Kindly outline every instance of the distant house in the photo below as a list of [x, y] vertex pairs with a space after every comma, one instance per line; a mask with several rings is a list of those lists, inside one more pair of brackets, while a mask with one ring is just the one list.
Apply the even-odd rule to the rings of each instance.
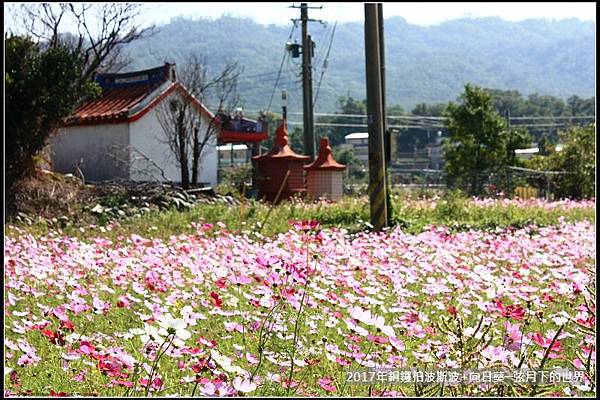
[[[535, 155], [538, 155], [540, 151], [540, 147], [530, 147], [532, 148], [516, 149], [514, 151], [518, 158], [523, 159], [528, 159]], [[554, 151], [558, 152], [562, 151], [563, 146], [559, 144], [554, 147]]]
[[[190, 102], [205, 126], [213, 121], [213, 115], [208, 109], [189, 93], [176, 77], [175, 65], [168, 63], [160, 67], [136, 72], [116, 74], [99, 74], [96, 79], [103, 91], [100, 98], [87, 102], [75, 110], [51, 142], [52, 166], [55, 171], [72, 174], [78, 166], [87, 181], [102, 181], [116, 179], [139, 181], [155, 180], [181, 182], [180, 173], [176, 160], [165, 142], [165, 137], [157, 115], [157, 107], [175, 95]], [[213, 186], [217, 185], [217, 141], [215, 137], [204, 149], [200, 169], [199, 182]]]
[[352, 148], [357, 159], [362, 160], [360, 161], [368, 162], [368, 132], [358, 132], [356, 133], [351, 133], [345, 136], [345, 143], [347, 147]]

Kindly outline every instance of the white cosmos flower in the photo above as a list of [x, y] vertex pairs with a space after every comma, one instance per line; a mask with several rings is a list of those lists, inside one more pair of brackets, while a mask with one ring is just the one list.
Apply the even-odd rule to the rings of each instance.
[[176, 338], [180, 339], [184, 341], [191, 337], [191, 333], [185, 329], [187, 327], [187, 323], [183, 319], [179, 318], [175, 319], [169, 312], [158, 319], [158, 323], [161, 328], [158, 333], [162, 335], [167, 336], [170, 334], [175, 334]]
[[152, 340], [156, 341], [160, 344], [164, 343], [165, 339], [158, 330], [154, 327], [147, 324], [145, 324], [143, 333], [140, 337], [141, 340], [143, 344], [144, 344]]
[[4, 369], [4, 374], [5, 376], [9, 374], [13, 371], [13, 369], [5, 366]]
[[256, 384], [252, 382], [249, 378], [243, 378], [239, 376], [233, 379], [233, 387], [237, 390], [243, 393], [248, 393], [253, 391], [256, 390], [257, 386]]
[[246, 371], [240, 367], [233, 365], [231, 359], [221, 354], [213, 349], [211, 349], [211, 358], [218, 364], [227, 372], [232, 373], [236, 373], [242, 375], [246, 375], [248, 371]]

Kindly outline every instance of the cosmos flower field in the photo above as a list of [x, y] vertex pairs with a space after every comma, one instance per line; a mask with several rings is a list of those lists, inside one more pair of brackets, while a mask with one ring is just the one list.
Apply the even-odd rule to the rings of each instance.
[[[561, 222], [554, 226], [455, 232], [435, 225], [416, 235], [406, 234], [399, 228], [377, 233], [350, 234], [341, 228], [324, 228], [315, 221], [291, 222], [289, 231], [269, 238], [232, 233], [222, 224], [194, 224], [195, 233], [175, 236], [166, 241], [133, 235], [115, 240], [99, 237], [89, 240], [66, 237], [55, 231], [38, 238], [18, 229], [4, 242], [5, 395], [62, 396], [391, 396], [464, 395], [521, 396], [525, 395], [590, 396], [595, 395], [595, 227], [593, 221]], [[519, 385], [417, 386], [410, 384], [359, 385], [346, 382], [346, 371], [372, 367], [401, 368], [567, 368], [584, 371], [584, 383], [543, 386]]]

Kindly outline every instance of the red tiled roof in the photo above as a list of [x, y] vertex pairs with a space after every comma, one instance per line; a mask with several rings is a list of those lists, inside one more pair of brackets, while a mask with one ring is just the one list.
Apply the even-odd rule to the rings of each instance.
[[306, 171], [307, 170], [339, 170], [337, 171], [345, 170], [346, 166], [335, 161], [332, 154], [332, 150], [330, 146], [328, 138], [322, 138], [320, 142], [319, 154], [318, 155], [314, 162], [304, 167]]
[[135, 86], [111, 89], [104, 91], [101, 97], [86, 103], [76, 109], [73, 115], [67, 119], [67, 125], [83, 125], [97, 123], [116, 123], [128, 120], [129, 110], [138, 104], [153, 92], [156, 88], [149, 85], [137, 85]]
[[186, 88], [178, 82], [169, 82], [168, 68], [172, 66], [167, 64], [163, 67], [127, 74], [107, 74], [103, 76], [113, 81], [121, 77], [126, 78], [155, 72], [154, 78], [159, 78], [138, 83], [126, 84], [122, 86], [107, 86], [100, 97], [84, 104], [77, 108], [72, 116], [68, 117], [65, 121], [65, 126], [76, 125], [107, 124], [112, 123], [132, 122], [142, 117], [168, 95], [175, 90], [180, 90], [184, 97], [191, 101], [197, 110], [212, 120], [213, 116], [208, 109], [189, 93]]

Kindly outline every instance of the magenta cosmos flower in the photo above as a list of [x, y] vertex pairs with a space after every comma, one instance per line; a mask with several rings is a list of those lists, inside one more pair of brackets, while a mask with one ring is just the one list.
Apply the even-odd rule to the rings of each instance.
[[301, 221], [295, 221], [291, 222], [294, 228], [300, 230], [307, 232], [308, 231], [314, 230], [319, 226], [319, 222], [315, 220], [307, 221], [309, 220], [303, 220]]

